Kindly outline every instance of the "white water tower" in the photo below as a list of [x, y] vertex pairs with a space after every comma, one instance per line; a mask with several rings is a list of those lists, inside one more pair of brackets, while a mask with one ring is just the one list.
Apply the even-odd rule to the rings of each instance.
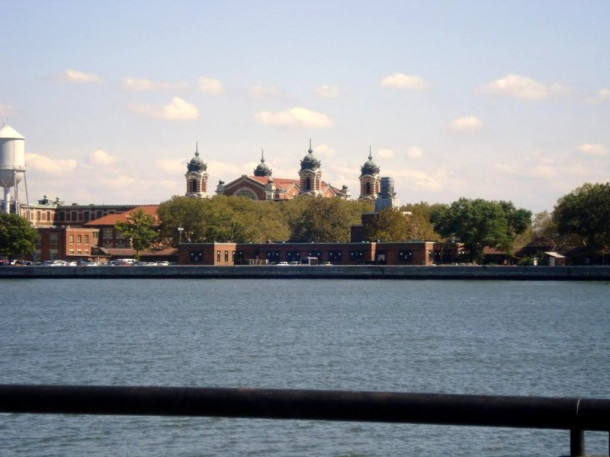
[[11, 189], [14, 189], [14, 212], [18, 214], [18, 205], [19, 201], [18, 188], [18, 184], [25, 178], [25, 141], [24, 137], [6, 123], [0, 129], [0, 185], [4, 190], [4, 213], [11, 213]]

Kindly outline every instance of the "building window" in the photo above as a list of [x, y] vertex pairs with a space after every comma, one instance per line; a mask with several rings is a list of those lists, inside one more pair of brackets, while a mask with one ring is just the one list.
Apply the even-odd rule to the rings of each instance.
[[46, 214], [47, 221], [51, 221], [52, 220], [51, 217], [51, 212], [49, 211], [47, 211]]
[[85, 222], [91, 221], [90, 220], [90, 213], [89, 211], [85, 211], [84, 216], [84, 218]]
[[332, 262], [339, 263], [343, 262], [342, 261], [342, 251], [332, 250], [328, 252], [328, 260]]
[[217, 262], [220, 262], [221, 258], [221, 251], [219, 250], [218, 249], [216, 258]]
[[229, 251], [224, 251], [224, 258], [225, 262], [228, 262], [229, 258]]
[[58, 234], [56, 233], [50, 233], [49, 236], [49, 242], [50, 246], [57, 246], [58, 242]]
[[36, 211], [36, 220], [39, 221], [41, 220], [41, 211], [37, 210], [39, 211]]
[[70, 255], [74, 255], [74, 249], [70, 249], [69, 251]]
[[249, 198], [247, 199], [257, 200], [256, 194], [252, 191], [248, 189], [240, 189], [237, 193], [236, 191], [236, 196], [240, 197]]
[[70, 243], [74, 243], [74, 235], [70, 234], [72, 235], [69, 235], [69, 241]]
[[84, 235], [84, 243], [87, 244], [89, 243], [89, 235]]
[[280, 252], [278, 251], [267, 251], [266, 256], [267, 260], [272, 263], [277, 262], [280, 260]]
[[287, 254], [287, 261], [290, 262], [300, 261], [301, 259], [300, 252], [298, 251], [288, 251]]
[[203, 251], [199, 250], [194, 250], [189, 252], [189, 261], [192, 263], [198, 263], [203, 261]]
[[365, 253], [364, 251], [356, 250], [351, 250], [350, 253], [350, 261], [353, 262], [362, 262], [364, 259]]
[[81, 235], [77, 235], [77, 244], [81, 244], [82, 242], [82, 237]]
[[319, 259], [317, 260], [321, 260], [321, 251], [317, 251], [311, 250], [313, 251], [308, 251], [307, 256], [310, 257], [315, 257]]
[[399, 261], [402, 262], [412, 262], [413, 260], [413, 251], [409, 250], [400, 250], [399, 253]]

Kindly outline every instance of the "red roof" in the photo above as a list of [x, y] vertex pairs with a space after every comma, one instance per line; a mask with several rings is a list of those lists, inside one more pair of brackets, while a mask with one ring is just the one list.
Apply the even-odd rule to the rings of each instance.
[[141, 210], [147, 214], [152, 215], [158, 222], [157, 211], [159, 205], [145, 205], [143, 206], [139, 206], [130, 210], [126, 211], [122, 213], [114, 214], [110, 214], [83, 224], [85, 226], [113, 226], [120, 221], [125, 222], [130, 215], [135, 212]]

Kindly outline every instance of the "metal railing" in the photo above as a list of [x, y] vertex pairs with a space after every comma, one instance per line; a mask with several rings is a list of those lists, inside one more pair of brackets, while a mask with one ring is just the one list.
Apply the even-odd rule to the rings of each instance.
[[283, 419], [432, 424], [445, 425], [570, 430], [570, 456], [585, 456], [585, 430], [610, 432], [610, 400], [602, 399], [467, 395], [414, 393], [227, 388], [140, 387], [29, 385], [0, 385], [0, 413], [69, 414], [232, 417], [237, 418]]

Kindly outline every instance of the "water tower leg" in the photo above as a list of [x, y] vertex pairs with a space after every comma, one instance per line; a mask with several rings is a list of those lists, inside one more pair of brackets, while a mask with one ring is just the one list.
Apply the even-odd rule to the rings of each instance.
[[10, 189], [6, 187], [4, 187], [4, 213], [9, 214], [10, 212]]

